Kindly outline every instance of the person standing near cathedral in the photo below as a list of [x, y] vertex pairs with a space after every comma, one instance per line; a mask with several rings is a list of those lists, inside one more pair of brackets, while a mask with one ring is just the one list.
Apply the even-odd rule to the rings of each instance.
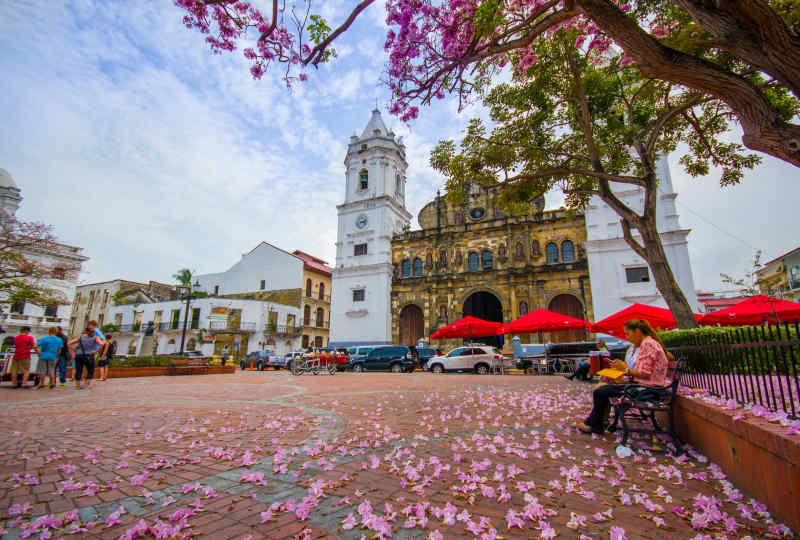
[[66, 372], [68, 366], [72, 360], [72, 356], [70, 350], [67, 345], [68, 341], [69, 341], [67, 337], [63, 332], [63, 328], [59, 326], [55, 328], [57, 331], [56, 336], [62, 340], [63, 344], [56, 365], [56, 369], [60, 385], [65, 387], [66, 383]]
[[30, 371], [31, 359], [31, 352], [39, 353], [38, 348], [33, 338], [30, 334], [31, 329], [28, 325], [21, 328], [21, 334], [15, 337], [13, 341], [15, 348], [10, 367], [9, 372], [12, 378], [12, 388], [17, 388], [18, 375], [22, 374], [21, 386], [25, 388]]
[[49, 386], [51, 389], [55, 387], [55, 380], [56, 364], [61, 353], [62, 347], [64, 347], [64, 343], [57, 335], [57, 327], [50, 327], [48, 331], [48, 336], [39, 339], [37, 346], [40, 351], [37, 371], [40, 375], [39, 389], [45, 388], [45, 378], [49, 377], [50, 381]]
[[103, 381], [107, 380], [108, 374], [108, 369], [117, 349], [117, 344], [112, 335], [108, 334], [105, 341], [104, 352], [98, 361], [98, 366], [100, 373], [100, 380]]

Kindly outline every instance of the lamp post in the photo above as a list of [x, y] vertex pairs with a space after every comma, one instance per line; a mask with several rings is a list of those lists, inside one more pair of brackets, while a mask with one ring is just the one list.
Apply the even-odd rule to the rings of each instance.
[[[190, 302], [193, 297], [192, 290], [192, 284], [188, 285], [181, 285], [177, 287], [178, 290], [181, 295], [181, 300], [185, 300], [186, 304], [185, 309], [183, 329], [179, 354], [182, 355], [184, 352], [185, 339], [186, 335]], [[194, 288], [196, 289], [200, 287], [199, 279], [195, 281]]]

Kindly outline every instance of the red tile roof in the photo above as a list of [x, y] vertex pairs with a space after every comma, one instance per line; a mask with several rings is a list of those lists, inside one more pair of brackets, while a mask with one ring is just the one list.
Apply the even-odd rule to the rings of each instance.
[[303, 260], [306, 269], [329, 276], [332, 276], [332, 269], [327, 264], [327, 262], [314, 256], [299, 250], [296, 250], [291, 254]]

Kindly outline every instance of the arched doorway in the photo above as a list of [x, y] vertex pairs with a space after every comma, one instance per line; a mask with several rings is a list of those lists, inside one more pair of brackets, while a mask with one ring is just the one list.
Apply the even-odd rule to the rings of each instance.
[[[469, 296], [465, 301], [463, 307], [463, 316], [471, 316], [490, 321], [499, 322], [503, 322], [503, 309], [500, 300], [492, 293], [483, 291], [479, 291]], [[501, 339], [497, 336], [492, 336], [481, 338], [473, 338], [469, 341], [483, 343], [497, 347], [501, 347]]]
[[[574, 296], [570, 294], [561, 294], [554, 297], [549, 304], [548, 309], [554, 312], [580, 319], [584, 319], [583, 307], [580, 301]], [[551, 342], [560, 343], [586, 340], [586, 330], [577, 329], [575, 330], [556, 332], [551, 332]]]
[[406, 306], [401, 310], [399, 320], [399, 328], [400, 332], [399, 343], [405, 345], [412, 346], [416, 346], [419, 339], [423, 337], [424, 333], [424, 316], [421, 308], [412, 304]]

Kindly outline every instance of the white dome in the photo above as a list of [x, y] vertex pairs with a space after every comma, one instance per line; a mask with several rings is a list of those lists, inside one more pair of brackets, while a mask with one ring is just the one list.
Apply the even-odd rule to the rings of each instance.
[[19, 189], [10, 174], [4, 169], [0, 168], [0, 188], [6, 188], [10, 187], [12, 188]]

